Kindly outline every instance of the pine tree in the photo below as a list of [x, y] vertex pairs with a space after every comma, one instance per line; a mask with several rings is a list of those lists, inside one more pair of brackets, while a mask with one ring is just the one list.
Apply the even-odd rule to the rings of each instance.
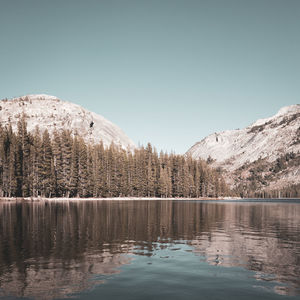
[[53, 194], [54, 186], [53, 170], [52, 153], [51, 143], [49, 134], [48, 130], [45, 130], [43, 134], [42, 141], [42, 154], [41, 175], [41, 192], [42, 196], [49, 197]]
[[18, 197], [25, 197], [29, 195], [29, 189], [30, 189], [28, 180], [29, 172], [28, 168], [29, 166], [29, 159], [30, 151], [29, 138], [27, 132], [27, 126], [24, 113], [21, 118], [17, 124], [18, 129], [17, 144], [16, 166], [17, 194]]
[[150, 143], [148, 143], [145, 153], [146, 154], [145, 158], [146, 157], [145, 165], [147, 166], [147, 172], [146, 170], [147, 178], [146, 194], [149, 198], [150, 197], [155, 195], [155, 181], [156, 173], [154, 161], [154, 155], [152, 151], [152, 147]]
[[102, 141], [101, 140], [100, 144], [95, 146], [95, 158], [93, 170], [95, 178], [95, 194], [100, 197], [105, 197], [108, 193], [108, 186], [107, 182], [108, 178], [108, 173], [107, 175], [108, 168], [107, 149], [105, 152], [104, 146]]
[[79, 179], [79, 143], [77, 137], [75, 137], [73, 141], [71, 159], [71, 170], [69, 182], [70, 182], [69, 187], [70, 196], [73, 197], [78, 197]]
[[166, 165], [162, 164], [160, 167], [160, 174], [158, 184], [158, 194], [161, 198], [162, 197], [166, 198], [171, 196], [171, 179], [168, 171], [168, 167]]
[[8, 160], [8, 183], [7, 196], [10, 197], [15, 196], [19, 196], [18, 184], [17, 179], [19, 174], [17, 172], [17, 139], [16, 135], [12, 132], [12, 129], [10, 125], [9, 132], [9, 136], [10, 142]]
[[97, 168], [96, 161], [96, 157], [95, 153], [96, 153], [91, 145], [87, 145], [86, 149], [87, 153], [87, 157], [86, 174], [86, 182], [85, 186], [86, 190], [86, 197], [97, 197], [96, 188], [96, 172]]
[[41, 195], [42, 188], [41, 184], [42, 180], [42, 150], [42, 140], [40, 134], [39, 128], [37, 127], [34, 134], [33, 138], [32, 155], [32, 174], [31, 179], [32, 177], [31, 190], [31, 195], [36, 197], [40, 195]]
[[71, 175], [72, 159], [72, 146], [73, 142], [70, 131], [64, 130], [63, 130], [61, 134], [61, 138], [62, 148], [61, 146], [62, 156], [63, 175], [62, 190], [63, 196], [68, 197], [70, 196]]
[[78, 166], [78, 178], [79, 176], [78, 185], [78, 193], [80, 197], [84, 197], [88, 196], [88, 160], [87, 147], [82, 138], [80, 138], [78, 142], [79, 147]]
[[54, 178], [54, 187], [55, 185], [54, 191], [56, 196], [59, 197], [64, 195], [64, 186], [65, 182], [64, 173], [63, 154], [62, 147], [61, 135], [56, 131], [55, 130], [53, 134], [52, 147], [53, 160]]

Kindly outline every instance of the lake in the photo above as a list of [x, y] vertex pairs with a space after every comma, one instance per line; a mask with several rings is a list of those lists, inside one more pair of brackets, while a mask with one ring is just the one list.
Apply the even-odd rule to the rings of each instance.
[[295, 200], [243, 201], [176, 201], [169, 200], [129, 201], [105, 200], [103, 201], [78, 201], [0, 202], [0, 299], [64, 299], [68, 298], [91, 299], [251, 299], [300, 299], [300, 201]]

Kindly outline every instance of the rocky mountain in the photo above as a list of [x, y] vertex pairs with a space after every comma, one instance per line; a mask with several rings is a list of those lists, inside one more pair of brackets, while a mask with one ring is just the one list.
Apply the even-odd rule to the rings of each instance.
[[11, 123], [14, 131], [16, 130], [18, 121], [23, 113], [26, 117], [28, 131], [34, 131], [37, 125], [42, 132], [47, 128], [50, 134], [55, 130], [60, 131], [64, 129], [71, 130], [72, 133], [82, 137], [86, 142], [93, 143], [98, 143], [101, 139], [106, 147], [113, 142], [125, 149], [129, 148], [134, 149], [135, 145], [120, 128], [100, 115], [89, 111], [76, 104], [69, 102], [63, 101], [54, 96], [41, 94], [39, 95], [29, 95], [9, 100], [7, 99], [0, 101], [0, 124], [4, 126]]
[[227, 175], [227, 182], [233, 187], [239, 187], [243, 189], [250, 188], [254, 191], [281, 189], [291, 185], [295, 185], [300, 184], [300, 105], [298, 104], [281, 108], [276, 115], [269, 118], [259, 120], [244, 129], [230, 130], [218, 133], [213, 133], [191, 147], [186, 154], [191, 156], [196, 159], [200, 158], [208, 160], [212, 166], [223, 169]]

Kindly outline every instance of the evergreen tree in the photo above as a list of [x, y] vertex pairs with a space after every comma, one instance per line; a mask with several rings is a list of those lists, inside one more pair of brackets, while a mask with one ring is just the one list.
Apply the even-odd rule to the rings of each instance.
[[30, 138], [27, 132], [27, 126], [24, 113], [17, 125], [18, 129], [17, 144], [16, 167], [17, 192], [17, 196], [22, 197], [26, 197], [30, 194], [29, 173], [30, 173], [29, 168], [30, 164], [29, 160], [30, 156]]
[[154, 159], [154, 154], [152, 151], [152, 147], [150, 143], [148, 143], [145, 153], [146, 154], [145, 158], [146, 157], [145, 165], [147, 166], [146, 175], [147, 173], [147, 179], [146, 194], [148, 197], [155, 196], [155, 186], [156, 172]]
[[62, 184], [62, 195], [66, 197], [70, 196], [71, 177], [72, 157], [72, 146], [73, 142], [70, 131], [64, 130], [63, 129], [61, 136], [61, 142], [62, 162], [63, 177]]
[[78, 142], [79, 147], [78, 164], [78, 193], [80, 197], [85, 197], [89, 195], [88, 190], [88, 158], [87, 147], [82, 138], [80, 138]]
[[69, 182], [69, 187], [68, 185], [70, 196], [73, 197], [78, 197], [79, 179], [79, 143], [77, 137], [75, 137], [73, 141], [71, 156], [71, 170]]
[[52, 145], [53, 163], [53, 167], [54, 175], [53, 173], [54, 180], [54, 184], [55, 188], [54, 189], [55, 195], [59, 197], [64, 195], [64, 187], [65, 183], [64, 172], [63, 155], [62, 146], [61, 135], [56, 131], [54, 131], [53, 136]]
[[31, 179], [32, 177], [31, 190], [31, 195], [36, 197], [40, 195], [41, 195], [42, 187], [41, 185], [42, 181], [42, 164], [43, 164], [42, 160], [43, 156], [42, 151], [42, 141], [38, 127], [37, 127], [34, 134], [33, 138], [32, 155], [32, 174]]
[[53, 170], [52, 155], [52, 151], [50, 138], [48, 130], [45, 130], [43, 134], [42, 140], [42, 144], [41, 171], [41, 194], [42, 196], [51, 197], [52, 194], [53, 196], [54, 185]]
[[16, 136], [13, 132], [12, 134], [12, 130], [11, 126], [9, 130], [10, 144], [9, 150], [8, 165], [8, 171], [9, 175], [8, 182], [8, 189], [7, 193], [8, 197], [17, 196], [19, 196], [20, 193], [17, 179], [19, 175], [17, 172], [17, 154], [18, 156], [17, 149], [17, 138]]

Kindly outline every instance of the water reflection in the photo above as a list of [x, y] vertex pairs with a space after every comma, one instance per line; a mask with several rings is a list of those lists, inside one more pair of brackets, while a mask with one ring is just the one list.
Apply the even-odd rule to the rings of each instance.
[[[300, 205], [293, 203], [214, 203], [163, 201], [101, 201], [79, 202], [49, 202], [27, 203], [0, 202], [0, 296], [32, 297], [38, 299], [64, 298], [71, 294], [86, 290], [107, 280], [107, 275], [118, 273], [121, 266], [131, 263], [132, 255], [156, 255], [159, 249], [167, 248], [174, 253], [182, 248], [183, 244], [191, 245], [192, 254], [186, 250], [188, 255], [199, 255], [199, 259], [205, 259], [209, 264], [228, 267], [240, 266], [253, 271], [257, 280], [282, 282], [286, 285], [275, 285], [275, 292], [282, 294], [300, 294]], [[167, 255], [160, 259], [168, 259]]]

